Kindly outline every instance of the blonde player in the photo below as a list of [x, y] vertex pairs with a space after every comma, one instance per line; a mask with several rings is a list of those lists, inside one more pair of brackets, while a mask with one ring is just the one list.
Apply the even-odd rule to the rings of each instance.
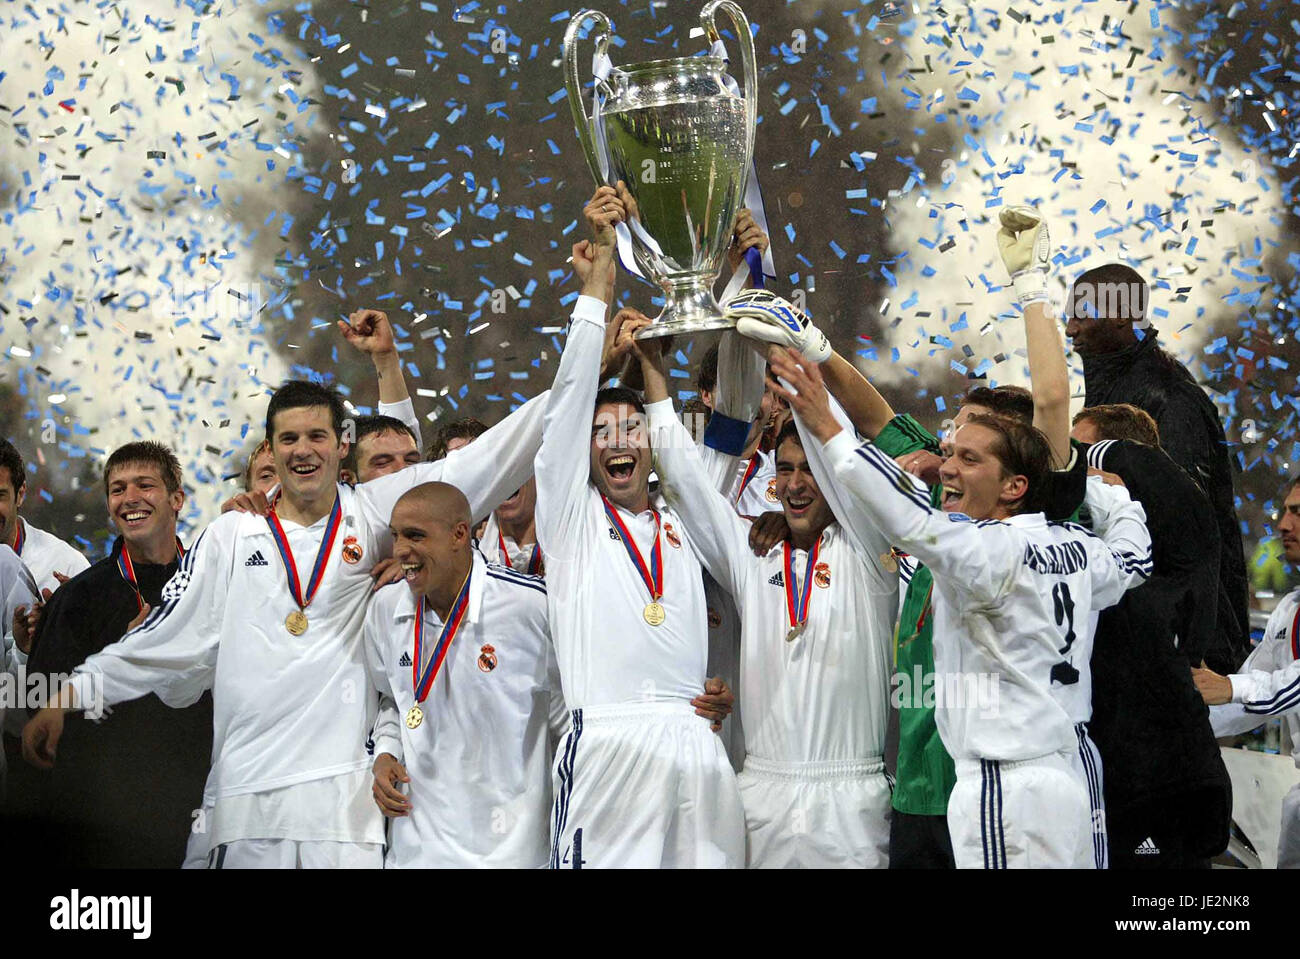
[[887, 864], [891, 791], [883, 760], [889, 705], [890, 650], [898, 587], [888, 544], [867, 522], [850, 531], [839, 524], [813, 473], [794, 425], [787, 426], [777, 439], [777, 493], [790, 528], [790, 539], [759, 559], [749, 549], [749, 526], [708, 482], [704, 465], [674, 413], [658, 350], [638, 348], [643, 365], [653, 446], [667, 500], [685, 521], [691, 542], [708, 570], [735, 598], [741, 617], [741, 707], [747, 723], [746, 758], [739, 780], [747, 827], [747, 866], [884, 868]]
[[[859, 447], [832, 415], [818, 369], [791, 350], [773, 358], [774, 371], [790, 386], [782, 391], [818, 441], [853, 503], [894, 542], [934, 570], [935, 655], [938, 729], [957, 766], [957, 779], [947, 812], [958, 868], [1093, 867], [1091, 799], [1078, 763], [1077, 731], [1068, 710], [1053, 693], [1053, 685], [1074, 685], [1089, 668], [1088, 624], [1094, 611], [1110, 606], [1151, 572], [1150, 540], [1143, 511], [1121, 488], [1091, 477], [1086, 500], [1103, 539], [1074, 524], [1049, 523], [1032, 508], [1049, 472], [1051, 453], [1044, 436], [1021, 422], [992, 416], [974, 416], [955, 434], [953, 454], [940, 471], [944, 489], [942, 512], [929, 507], [928, 491], [868, 441]], [[996, 697], [979, 694], [980, 681], [996, 683]]]
[[547, 623], [545, 584], [541, 580], [486, 561], [472, 546], [470, 506], [461, 491], [445, 483], [415, 486], [397, 501], [390, 524], [405, 582], [379, 591], [366, 617], [365, 638], [371, 679], [380, 695], [380, 717], [375, 729], [374, 798], [383, 814], [392, 817], [385, 867], [460, 868], [542, 868], [549, 860], [550, 765], [553, 745], [567, 719]]
[[651, 457], [640, 399], [628, 390], [597, 391], [607, 308], [612, 294], [616, 224], [626, 215], [617, 192], [602, 187], [584, 211], [595, 241], [574, 247], [574, 263], [584, 280], [546, 416], [542, 447], [536, 461], [538, 536], [545, 553], [551, 628], [572, 725], [555, 762], [552, 867], [740, 866], [743, 862], [743, 813], [734, 775], [721, 744], [690, 705], [705, 678], [707, 639], [701, 568], [676, 514], [651, 501], [648, 490]]
[[95, 681], [102, 682], [104, 706], [154, 692], [171, 706], [189, 705], [211, 687], [214, 700], [213, 768], [207, 790], [212, 800], [210, 867], [351, 867], [380, 865], [383, 821], [369, 801], [370, 761], [364, 746], [378, 706], [367, 676], [361, 632], [371, 588], [370, 566], [392, 550], [387, 523], [396, 499], [414, 484], [448, 478], [467, 492], [474, 507], [485, 512], [522, 483], [537, 446], [544, 398], [527, 403], [475, 447], [435, 464], [420, 464], [354, 489], [337, 483], [339, 463], [348, 449], [341, 430], [345, 411], [337, 394], [314, 384], [293, 381], [276, 392], [268, 406], [267, 425], [281, 487], [269, 515], [226, 513], [207, 528], [163, 591], [163, 603], [139, 628], [85, 661], [59, 695], [58, 707], [41, 710], [24, 729], [24, 755], [36, 765], [50, 769], [63, 724], [63, 708], [87, 708]]

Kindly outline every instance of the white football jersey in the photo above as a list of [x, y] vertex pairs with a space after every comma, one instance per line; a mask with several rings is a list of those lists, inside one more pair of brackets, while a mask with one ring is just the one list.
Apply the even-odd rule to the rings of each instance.
[[[99, 679], [105, 706], [153, 693], [173, 707], [191, 705], [209, 687], [214, 699], [213, 767], [206, 792], [215, 800], [217, 821], [223, 819], [222, 800], [358, 773], [371, 763], [365, 748], [378, 706], [366, 670], [361, 628], [371, 595], [370, 567], [392, 553], [388, 523], [395, 503], [408, 489], [425, 482], [446, 481], [463, 490], [473, 508], [488, 511], [526, 480], [545, 404], [534, 399], [475, 443], [437, 462], [417, 464], [353, 488], [337, 486], [341, 517], [320, 586], [307, 609], [308, 629], [295, 637], [285, 623], [298, 607], [289, 589], [284, 565], [266, 518], [250, 513], [226, 513], [206, 529], [163, 590], [163, 602], [142, 625], [78, 666], [73, 682], [80, 705], [89, 703]], [[308, 528], [280, 519], [304, 588], [331, 518], [323, 517]], [[351, 836], [303, 834], [304, 822], [280, 838], [382, 842], [382, 823], [376, 808]], [[240, 830], [257, 829], [257, 817], [244, 802], [239, 811]], [[225, 833], [220, 841], [258, 837]]]
[[[466, 615], [422, 705], [423, 720], [412, 730], [404, 719], [415, 704], [414, 671], [414, 631], [416, 599], [404, 582], [379, 591], [366, 617], [365, 636], [371, 680], [380, 694], [380, 717], [374, 732], [375, 756], [388, 752], [404, 764], [411, 781], [406, 788], [412, 804], [410, 815], [391, 819], [387, 867], [455, 868], [545, 868], [549, 857], [550, 771], [553, 745], [568, 721], [547, 624], [545, 583], [489, 563], [474, 553]], [[444, 624], [426, 603], [424, 614], [425, 650], [434, 649]]]
[[[835, 523], [824, 531], [811, 570], [807, 551], [791, 550], [791, 570], [786, 569], [784, 543], [760, 558], [748, 548], [749, 525], [710, 484], [705, 465], [674, 414], [670, 400], [648, 406], [664, 493], [686, 522], [690, 539], [708, 570], [734, 597], [740, 614], [741, 644], [740, 694], [745, 724], [745, 744], [748, 755], [771, 762], [796, 763], [878, 758], [883, 754], [889, 707], [890, 650], [897, 599], [897, 576], [880, 558], [889, 548], [877, 532], [866, 546]], [[810, 577], [805, 627], [792, 640], [787, 593], [792, 573], [795, 596]]]
[[1238, 673], [1229, 677], [1232, 687], [1232, 703], [1210, 707], [1211, 723], [1216, 737], [1235, 735], [1255, 728], [1271, 717], [1282, 717], [1290, 733], [1293, 760], [1300, 766], [1300, 588], [1282, 598], [1269, 616], [1263, 638], [1244, 662]]
[[853, 495], [854, 505], [872, 519], [891, 540], [933, 569], [936, 721], [945, 746], [955, 759], [1023, 760], [1076, 749], [1074, 693], [1067, 688], [1085, 683], [1090, 658], [1088, 623], [1093, 612], [1117, 603], [1125, 590], [1142, 583], [1151, 571], [1150, 540], [1143, 511], [1121, 487], [1106, 486], [1098, 477], [1089, 479], [1087, 501], [1104, 539], [1075, 524], [1047, 522], [1041, 514], [1021, 514], [1004, 521], [974, 521], [962, 514], [948, 514], [930, 507], [928, 490], [868, 441], [860, 446], [843, 430], [823, 447], [841, 485]]
[[67, 543], [52, 534], [34, 527], [20, 517], [18, 540], [16, 551], [34, 578], [40, 591], [47, 589], [54, 591], [60, 584], [53, 573], [57, 572], [70, 579], [89, 567], [90, 563], [83, 554]]
[[[643, 616], [651, 594], [606, 515], [600, 494], [590, 482], [590, 448], [595, 394], [604, 336], [605, 303], [584, 295], [577, 302], [545, 420], [543, 444], [536, 460], [537, 497], [536, 529], [544, 550], [551, 628], [564, 687], [564, 697], [571, 710], [590, 706], [693, 699], [703, 691], [707, 658], [706, 612], [701, 567], [683, 533], [681, 520], [668, 508], [660, 508], [664, 621], [651, 626]], [[649, 564], [655, 525], [652, 510], [634, 515], [619, 508], [618, 514]]]

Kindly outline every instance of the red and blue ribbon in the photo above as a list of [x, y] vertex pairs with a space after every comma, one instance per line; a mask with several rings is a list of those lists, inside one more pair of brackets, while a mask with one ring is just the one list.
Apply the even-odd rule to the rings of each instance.
[[652, 602], [657, 602], [663, 594], [663, 571], [660, 535], [661, 517], [657, 510], [651, 510], [655, 520], [655, 536], [649, 564], [645, 562], [632, 536], [613, 505], [605, 496], [600, 494], [607, 517], [617, 533], [637, 571], [650, 592]]
[[[543, 563], [539, 545], [535, 543], [531, 553], [526, 572], [530, 575], [542, 575]], [[505, 544], [503, 533], [498, 529], [499, 549], [503, 564], [508, 567], [514, 568]]]
[[788, 540], [783, 544], [785, 584], [789, 624], [792, 628], [803, 625], [808, 619], [810, 596], [820, 545], [820, 538], [809, 551], [804, 577], [796, 589], [794, 562], [794, 551], [791, 544]]
[[751, 458], [743, 476], [741, 480], [739, 489], [736, 498], [736, 503], [739, 504], [748, 486], [751, 482], [756, 474], [759, 466], [759, 454], [756, 452]]
[[16, 517], [17, 524], [13, 549], [16, 554], [21, 557], [26, 538], [24, 521], [20, 517]]
[[412, 658], [412, 676], [416, 702], [421, 704], [426, 699], [450, 647], [464, 619], [469, 603], [471, 572], [467, 575], [447, 617], [435, 648], [421, 673], [421, 664], [424, 659], [424, 623], [425, 597], [421, 595], [417, 602], [414, 629], [414, 654]]
[[[120, 574], [135, 592], [138, 610], [142, 610], [145, 604], [139, 589], [136, 574], [128, 552], [127, 544], [124, 540], [117, 558], [117, 564]], [[184, 558], [185, 550], [178, 537], [176, 540], [177, 560]]]
[[322, 541], [315, 560], [305, 594], [288, 540], [279, 521], [273, 505], [266, 519], [285, 568], [292, 597], [300, 609], [306, 609], [311, 602], [322, 581], [342, 518], [340, 497], [336, 494]]

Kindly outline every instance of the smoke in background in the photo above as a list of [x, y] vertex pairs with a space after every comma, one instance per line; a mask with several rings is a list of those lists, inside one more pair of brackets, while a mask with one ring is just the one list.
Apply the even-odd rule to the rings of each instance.
[[[67, 495], [112, 445], [145, 434], [176, 441], [198, 500], [189, 518], [210, 519], [256, 438], [267, 388], [292, 374], [337, 384], [364, 411], [375, 390], [370, 366], [338, 343], [333, 321], [359, 306], [381, 306], [393, 318], [418, 413], [428, 422], [472, 414], [492, 423], [549, 384], [576, 288], [567, 258], [591, 184], [564, 97], [559, 39], [576, 6], [560, 0], [365, 5], [343, 0], [288, 6], [155, 0], [129, 5], [67, 3], [54, 14], [7, 5], [0, 90], [0, 254], [0, 415], [5, 433], [45, 463], [33, 477], [58, 496], [45, 525], [99, 539], [103, 499]], [[741, 0], [757, 31], [760, 119], [756, 149], [782, 293], [796, 289], [843, 354], [854, 356], [896, 407], [937, 428], [958, 396], [976, 382], [1023, 382], [1022, 331], [991, 239], [999, 205], [1033, 201], [1051, 217], [1060, 280], [1106, 248], [1154, 280], [1153, 324], [1221, 403], [1243, 474], [1242, 517], [1264, 533], [1278, 475], [1295, 463], [1294, 289], [1292, 145], [1296, 141], [1288, 62], [1299, 30], [1277, 4], [1014, 2], [1009, 7], [872, 0]], [[594, 0], [615, 22], [615, 64], [701, 54], [697, 0]], [[704, 339], [676, 344], [672, 373], [684, 398]], [[653, 312], [653, 289], [624, 276], [619, 301]], [[63, 432], [42, 443], [50, 420]]]
[[5, 212], [0, 227], [0, 333], [5, 351], [4, 380], [24, 400], [19, 420], [5, 423], [5, 434], [46, 471], [39, 486], [64, 489], [93, 480], [109, 451], [134, 439], [154, 439], [172, 446], [182, 458], [189, 500], [183, 519], [190, 529], [215, 515], [222, 475], [242, 468], [234, 454], [245, 446], [243, 433], [263, 416], [267, 394], [289, 371], [286, 354], [274, 347], [276, 326], [291, 316], [274, 262], [284, 245], [274, 220], [290, 215], [298, 192], [283, 192], [285, 169], [299, 162], [303, 144], [313, 133], [308, 99], [316, 90], [312, 68], [284, 41], [282, 18], [257, 3], [133, 0], [129, 3], [65, 3], [56, 8], [9, 4], [0, 38], [0, 179]]

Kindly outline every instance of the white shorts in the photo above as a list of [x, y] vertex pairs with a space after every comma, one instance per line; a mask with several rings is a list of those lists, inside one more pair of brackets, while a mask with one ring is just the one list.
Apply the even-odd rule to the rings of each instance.
[[332, 841], [300, 841], [285, 839], [248, 839], [233, 841], [219, 845], [208, 853], [208, 869], [378, 869], [383, 867], [383, 845], [378, 843], [355, 843]]
[[746, 822], [747, 868], [888, 868], [888, 857], [892, 787], [881, 759], [832, 762], [785, 763], [770, 762], [748, 755], [739, 782]]
[[1076, 772], [1076, 759], [1072, 754], [1058, 753], [1024, 761], [956, 760], [956, 783], [950, 797], [947, 816], [956, 866], [960, 869], [1049, 868], [1095, 868], [1092, 835], [1092, 816], [1087, 785]]
[[561, 744], [555, 763], [551, 868], [740, 868], [744, 861], [744, 815], [734, 773], [718, 738], [686, 702], [672, 702], [580, 708], [571, 711], [571, 728]]
[[1283, 798], [1281, 808], [1281, 821], [1278, 848], [1277, 869], [1300, 869], [1300, 783], [1290, 789]]
[[1108, 854], [1109, 843], [1107, 834], [1103, 786], [1104, 782], [1102, 760], [1100, 754], [1088, 733], [1085, 723], [1077, 723], [1075, 729], [1078, 745], [1074, 758], [1075, 773], [1086, 783], [1089, 797], [1091, 820], [1091, 842], [1095, 869], [1109, 869]]

